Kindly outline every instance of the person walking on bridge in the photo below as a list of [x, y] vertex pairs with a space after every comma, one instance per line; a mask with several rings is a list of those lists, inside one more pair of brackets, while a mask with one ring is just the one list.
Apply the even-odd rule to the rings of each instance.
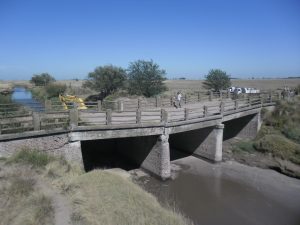
[[181, 108], [181, 103], [182, 95], [180, 91], [178, 92], [177, 93], [177, 97], [178, 107]]

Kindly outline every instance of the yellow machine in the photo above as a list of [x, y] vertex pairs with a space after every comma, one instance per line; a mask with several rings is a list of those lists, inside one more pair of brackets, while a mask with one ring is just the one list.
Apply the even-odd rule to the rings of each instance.
[[59, 98], [63, 105], [64, 109], [68, 110], [71, 106], [72, 108], [74, 107], [74, 103], [78, 104], [77, 105], [77, 108], [80, 109], [87, 109], [86, 105], [84, 103], [83, 99], [75, 96], [69, 95], [64, 95], [66, 96], [60, 95], [59, 94]]

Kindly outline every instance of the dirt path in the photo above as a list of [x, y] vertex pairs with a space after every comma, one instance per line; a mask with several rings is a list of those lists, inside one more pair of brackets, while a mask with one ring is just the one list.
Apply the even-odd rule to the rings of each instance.
[[57, 191], [50, 187], [52, 186], [46, 183], [48, 182], [44, 182], [43, 179], [38, 179], [37, 184], [37, 185], [42, 191], [45, 195], [49, 196], [52, 200], [52, 206], [53, 204], [55, 218], [54, 219], [55, 225], [71, 225], [71, 206], [69, 200], [64, 196]]

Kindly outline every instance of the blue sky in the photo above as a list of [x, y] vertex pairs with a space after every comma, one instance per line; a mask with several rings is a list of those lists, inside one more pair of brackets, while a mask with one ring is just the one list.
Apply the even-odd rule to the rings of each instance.
[[234, 77], [248, 78], [253, 77], [275, 77], [300, 76], [300, 0], [159, 0], [109, 0], [105, 1], [97, 0], [0, 0], [0, 79], [30, 79], [33, 74], [48, 72], [57, 79], [86, 78], [88, 73], [94, 70], [98, 66], [110, 64], [126, 68], [129, 63], [139, 59], [152, 60], [166, 70], [168, 78], [184, 76], [188, 78], [201, 79], [210, 69], [217, 68], [224, 70]]

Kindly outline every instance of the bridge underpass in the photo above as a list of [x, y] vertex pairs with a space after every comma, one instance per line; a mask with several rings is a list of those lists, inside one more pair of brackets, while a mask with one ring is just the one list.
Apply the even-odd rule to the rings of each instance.
[[107, 139], [97, 140], [81, 141], [81, 149], [84, 167], [86, 171], [98, 168], [121, 168], [125, 170], [130, 170], [142, 167], [143, 163], [146, 159], [155, 145], [157, 141], [158, 136], [157, 135], [153, 136], [147, 136], [135, 137], [121, 138]]
[[260, 113], [255, 113], [257, 114], [253, 114], [223, 122], [224, 126], [223, 142], [224, 141], [229, 141], [234, 138], [238, 138], [243, 139], [243, 138], [250, 139], [255, 138], [260, 128], [262, 122], [260, 117], [261, 117]]
[[155, 135], [135, 137], [95, 140], [81, 141], [81, 147], [82, 157], [85, 169], [87, 171], [97, 168], [113, 168], [118, 167], [127, 170], [142, 168], [162, 178], [170, 176], [170, 161], [190, 155], [194, 155], [208, 159], [212, 161], [220, 161], [222, 158], [222, 146], [223, 124], [218, 124], [220, 125], [200, 129], [183, 132], [167, 135]]

